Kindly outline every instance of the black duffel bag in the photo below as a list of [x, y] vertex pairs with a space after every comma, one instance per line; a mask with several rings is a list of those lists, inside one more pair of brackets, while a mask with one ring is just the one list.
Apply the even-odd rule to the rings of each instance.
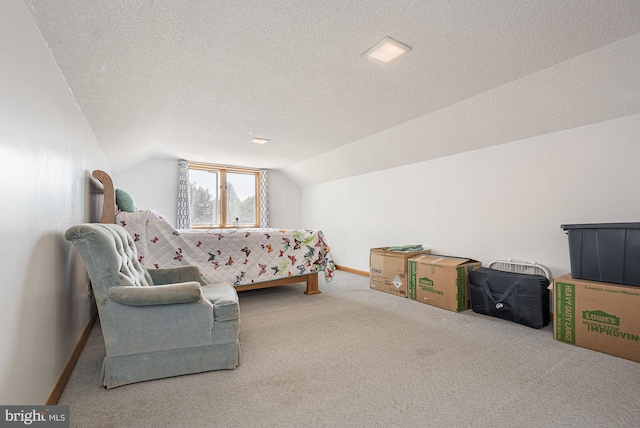
[[471, 308], [474, 312], [499, 318], [528, 326], [537, 329], [547, 325], [550, 319], [548, 280], [545, 276], [528, 274], [507, 272], [484, 267], [469, 272], [469, 284]]

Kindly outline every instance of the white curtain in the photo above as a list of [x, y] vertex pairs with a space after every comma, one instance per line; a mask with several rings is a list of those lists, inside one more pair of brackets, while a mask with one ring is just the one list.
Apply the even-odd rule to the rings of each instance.
[[188, 161], [182, 160], [179, 163], [179, 173], [178, 196], [177, 219], [176, 229], [190, 229], [190, 217], [189, 178], [189, 165]]
[[264, 169], [260, 171], [260, 200], [259, 227], [264, 228], [269, 228], [269, 218], [268, 195], [268, 171]]

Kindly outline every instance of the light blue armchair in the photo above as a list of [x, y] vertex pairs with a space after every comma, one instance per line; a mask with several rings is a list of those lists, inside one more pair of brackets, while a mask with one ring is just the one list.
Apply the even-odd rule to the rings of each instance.
[[172, 269], [147, 270], [140, 264], [132, 237], [120, 225], [92, 223], [73, 226], [67, 230], [65, 236], [78, 250], [87, 268], [96, 300], [106, 349], [100, 382], [108, 389], [132, 383], [161, 378], [222, 369], [234, 369], [240, 364], [238, 295], [231, 284], [221, 283], [204, 285], [197, 267], [188, 266]]

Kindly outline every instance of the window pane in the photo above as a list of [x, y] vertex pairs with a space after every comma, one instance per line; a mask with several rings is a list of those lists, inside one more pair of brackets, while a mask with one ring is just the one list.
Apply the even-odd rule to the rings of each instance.
[[207, 171], [195, 169], [190, 169], [189, 173], [190, 189], [190, 214], [192, 226], [220, 226], [220, 197], [219, 193], [220, 185], [220, 174], [216, 171]]
[[256, 174], [229, 172], [226, 174], [227, 188], [227, 225], [256, 225]]

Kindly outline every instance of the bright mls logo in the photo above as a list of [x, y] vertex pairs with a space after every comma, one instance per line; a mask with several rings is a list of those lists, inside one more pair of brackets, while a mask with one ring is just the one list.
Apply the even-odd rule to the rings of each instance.
[[22, 427], [27, 426], [53, 428], [69, 428], [69, 406], [0, 406], [2, 414], [0, 418], [0, 428], [5, 427]]

